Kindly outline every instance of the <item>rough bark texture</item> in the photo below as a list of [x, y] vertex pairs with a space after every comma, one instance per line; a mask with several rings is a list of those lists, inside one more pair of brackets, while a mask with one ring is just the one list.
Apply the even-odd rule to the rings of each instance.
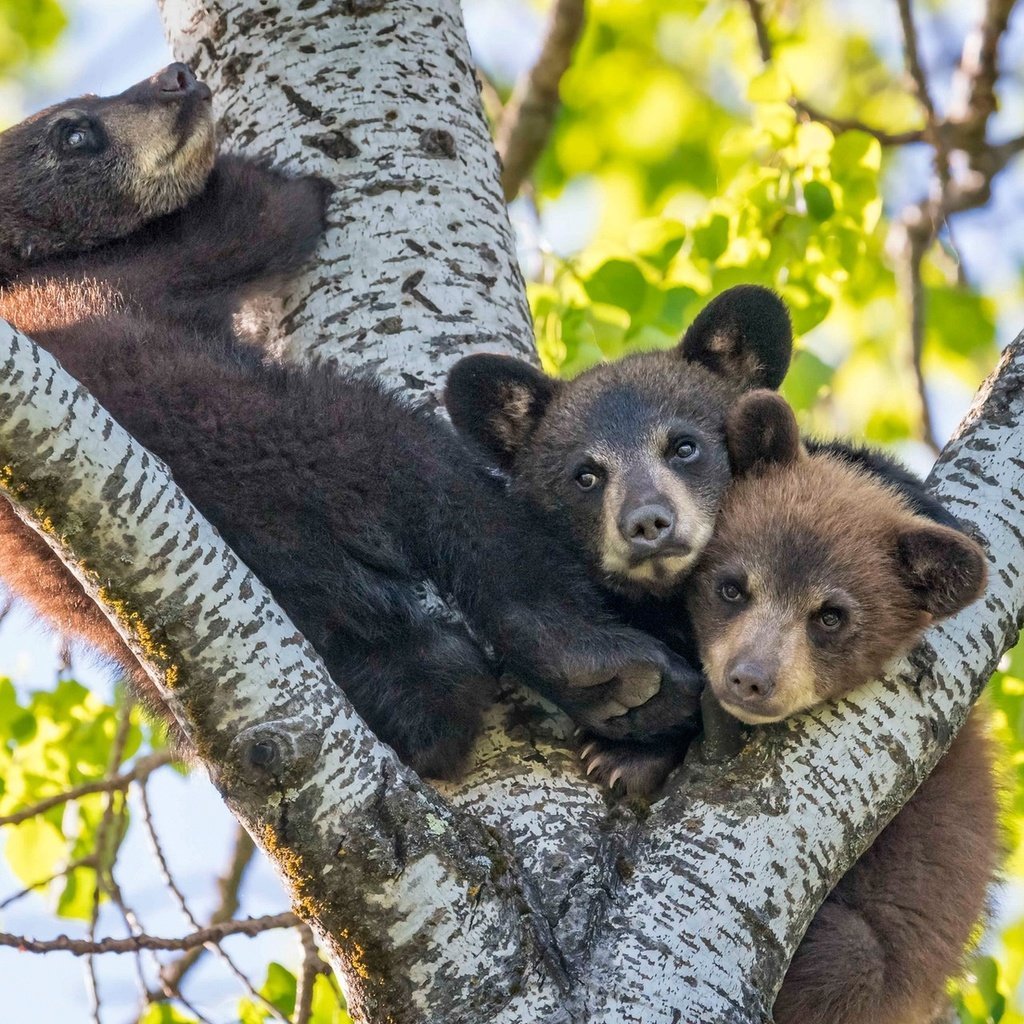
[[[705, 765], [697, 757], [648, 816], [609, 803], [583, 778], [567, 746], [567, 722], [515, 689], [497, 707], [468, 779], [439, 794], [405, 771], [362, 725], [279, 610], [174, 487], [162, 466], [136, 445], [47, 357], [7, 327], [0, 330], [0, 486], [96, 596], [167, 692], [230, 806], [270, 857], [346, 979], [356, 1019], [397, 1024], [684, 1022], [761, 1024], [801, 932], [832, 883], [900, 806], [944, 749], [1001, 652], [1017, 635], [1024, 593], [1024, 336], [1012, 345], [998, 377], [936, 468], [936, 484], [952, 509], [988, 540], [993, 583], [984, 601], [929, 635], [926, 644], [890, 678], [835, 708], [759, 734], [734, 763]], [[524, 348], [530, 335], [507, 222], [497, 199], [497, 171], [485, 137], [456, 6], [379, 0], [306, 0], [273, 9], [253, 0], [230, 6], [166, 0], [164, 10], [177, 50], [212, 80], [234, 144], [325, 173], [341, 185], [333, 230], [318, 267], [290, 295], [287, 351], [382, 369], [420, 393], [435, 383], [471, 333], [488, 334], [505, 352]], [[429, 126], [452, 133], [457, 156], [413, 155]], [[495, 286], [461, 271], [493, 247]]]
[[213, 87], [225, 146], [333, 179], [337, 187], [325, 257], [317, 269], [288, 288], [282, 314], [270, 328], [280, 351], [290, 358], [309, 358], [376, 371], [415, 392], [430, 396], [443, 381], [449, 365], [476, 343], [532, 359], [530, 319], [500, 185], [498, 163], [478, 98], [476, 79], [457, 0], [302, 0], [273, 5], [246, 0], [160, 0], [174, 51]]
[[[444, 1002], [430, 1002], [444, 1020], [468, 1008], [485, 1015], [508, 998], [510, 989], [548, 945], [510, 851], [483, 824], [450, 808], [364, 727], [327, 675], [319, 660], [263, 587], [177, 489], [166, 467], [139, 445], [44, 351], [0, 321], [0, 488], [79, 578], [159, 685], [228, 803], [274, 863], [294, 897], [298, 911], [320, 932], [347, 982], [354, 1009], [368, 1019], [420, 1020], [432, 992], [448, 992]], [[425, 928], [436, 938], [437, 947], [420, 941]]]

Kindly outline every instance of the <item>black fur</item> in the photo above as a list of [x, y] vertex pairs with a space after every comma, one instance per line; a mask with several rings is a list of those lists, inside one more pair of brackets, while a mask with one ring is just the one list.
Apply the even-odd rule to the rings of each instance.
[[[527, 496], [556, 530], [583, 553], [593, 577], [604, 584], [619, 614], [663, 637], [695, 667], [699, 664], [682, 595], [691, 566], [686, 564], [666, 583], [609, 573], [605, 561], [608, 532], [595, 491], [581, 492], [573, 481], [573, 469], [596, 451], [619, 461], [626, 488], [649, 490], [644, 464], [664, 455], [650, 450], [650, 438], [670, 431], [683, 432], [701, 441], [700, 460], [674, 469], [687, 488], [695, 513], [713, 523], [732, 472], [743, 473], [773, 459], [779, 446], [795, 455], [801, 445], [790, 412], [771, 418], [772, 430], [733, 431], [734, 443], [726, 447], [726, 422], [737, 400], [755, 390], [778, 388], [789, 366], [792, 336], [788, 312], [776, 294], [756, 286], [741, 286], [725, 292], [707, 305], [672, 352], [644, 353], [595, 367], [567, 383], [550, 378], [524, 363], [498, 356], [472, 356], [455, 365], [449, 379], [446, 400], [454, 425], [512, 477], [511, 492]], [[692, 723], [645, 744], [622, 747], [589, 737], [586, 742], [592, 776], [607, 782], [617, 777], [630, 792], [649, 792], [652, 778], [659, 784], [679, 759], [696, 726]], [[917, 512], [940, 524], [960, 528], [956, 520], [927, 493], [922, 482], [888, 455], [846, 442], [803, 439], [808, 452], [832, 454], [886, 481]]]
[[804, 437], [804, 446], [810, 454], [828, 454], [845, 460], [884, 480], [900, 494], [914, 512], [939, 524], [959, 530], [963, 529], [962, 524], [928, 492], [923, 481], [894, 458], [879, 450], [837, 439], [824, 440]]
[[[120, 237], [120, 226], [134, 218], [113, 218], [105, 245], [99, 206], [93, 208], [79, 247], [69, 235], [32, 234], [38, 210], [16, 206], [3, 210], [11, 247], [0, 312], [58, 358], [136, 438], [169, 464], [178, 483], [274, 595], [319, 653], [366, 722], [418, 771], [441, 777], [457, 772], [473, 740], [499, 671], [510, 670], [552, 697], [584, 725], [615, 737], [650, 732], [655, 722], [688, 720], [697, 702], [690, 671], [660, 643], [615, 621], [582, 571], [521, 503], [512, 502], [445, 424], [401, 400], [376, 381], [342, 377], [330, 370], [273, 366], [235, 338], [231, 319], [241, 299], [300, 267], [313, 252], [324, 226], [326, 186], [315, 178], [289, 178], [241, 159], [223, 156], [189, 204]], [[44, 544], [3, 505], [0, 514], [0, 563], [17, 591], [57, 625], [113, 654], [144, 689], [149, 685], [111, 628]], [[16, 128], [15, 166], [0, 166], [0, 180], [19, 172], [34, 131], [44, 166], [28, 168], [61, 197], [60, 187], [47, 179], [74, 158], [74, 188], [85, 188], [90, 178], [85, 155], [46, 150], [48, 134], [62, 112], [56, 108]], [[89, 106], [97, 133], [139, 104], [196, 103], [193, 85], [168, 98], [159, 75], [149, 86]], [[431, 587], [457, 606], [472, 629], [428, 614], [418, 595]], [[97, 188], [118, 210], [132, 201], [108, 181], [112, 159], [100, 153], [92, 164]], [[138, 164], [129, 151], [118, 157], [122, 171]], [[487, 642], [495, 658], [484, 657], [479, 639]], [[13, 249], [32, 253], [17, 263]]]

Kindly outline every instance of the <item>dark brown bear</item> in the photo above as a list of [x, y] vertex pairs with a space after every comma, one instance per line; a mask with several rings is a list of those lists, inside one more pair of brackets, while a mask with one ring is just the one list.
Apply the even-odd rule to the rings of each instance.
[[[234, 336], [231, 319], [241, 300], [303, 265], [324, 230], [325, 185], [313, 178], [289, 178], [239, 158], [216, 158], [209, 92], [184, 65], [174, 65], [114, 98], [79, 98], [45, 110], [0, 136], [0, 313], [55, 355], [135, 437], [169, 464], [178, 483], [270, 590], [316, 649], [367, 723], [415, 769], [438, 777], [455, 773], [471, 744], [498, 671], [507, 669], [541, 689], [589, 727], [611, 736], [643, 735], [661, 717], [674, 722], [693, 713], [692, 674], [662, 644], [611, 619], [587, 576], [521, 505], [512, 504], [447, 427], [425, 412], [415, 410], [372, 380], [343, 378], [332, 372], [274, 366]], [[143, 689], [148, 683], [102, 615], [40, 540], [0, 502], [0, 566], [13, 587], [57, 626], [113, 654]], [[452, 602], [471, 627], [430, 614], [422, 597], [432, 590]]]
[[[730, 478], [724, 421], [734, 402], [752, 388], [778, 387], [786, 374], [793, 346], [789, 314], [781, 298], [766, 288], [744, 284], [721, 293], [702, 310], [673, 350], [641, 353], [596, 366], [568, 382], [550, 378], [524, 362], [500, 356], [474, 355], [461, 360], [451, 371], [445, 400], [454, 425], [511, 478], [510, 493], [534, 504], [549, 527], [583, 553], [594, 579], [606, 589], [612, 606], [631, 623], [663, 637], [693, 665], [695, 684], [700, 686], [699, 665], [682, 595], [686, 580], [709, 538]], [[640, 743], [615, 743], [587, 736], [581, 749], [590, 777], [637, 796], [656, 790], [683, 755], [699, 724], [695, 721]], [[910, 473], [883, 454], [840, 442], [806, 441], [808, 447], [857, 464], [899, 490], [915, 510], [949, 526], [956, 522]]]
[[[957, 612], [982, 594], [987, 561], [980, 547], [964, 534], [916, 515], [902, 497], [869, 474], [828, 453], [809, 455], [801, 447], [793, 414], [779, 396], [764, 391], [742, 398], [729, 418], [728, 439], [736, 479], [727, 496], [714, 537], [694, 578], [690, 605], [707, 679], [722, 706], [745, 723], [771, 723], [844, 695], [878, 675], [889, 660], [911, 648], [928, 625]], [[998, 837], [992, 750], [981, 711], [974, 711], [937, 768], [826, 899], [797, 950], [775, 1003], [776, 1024], [930, 1024], [949, 978], [961, 971], [964, 949], [984, 909], [986, 891], [997, 865]]]

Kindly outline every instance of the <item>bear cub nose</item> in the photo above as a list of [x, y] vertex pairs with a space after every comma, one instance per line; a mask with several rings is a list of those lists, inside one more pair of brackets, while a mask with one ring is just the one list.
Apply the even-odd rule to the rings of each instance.
[[662, 504], [646, 504], [632, 511], [625, 517], [621, 527], [621, 533], [635, 551], [649, 554], [656, 552], [671, 538], [675, 522], [674, 513]]
[[188, 66], [182, 63], [173, 63], [164, 69], [155, 76], [155, 84], [159, 93], [168, 98], [176, 98], [186, 96], [200, 91], [200, 86], [195, 75]]
[[749, 701], [768, 698], [774, 689], [775, 683], [774, 679], [763, 664], [757, 662], [743, 661], [734, 666], [729, 675], [729, 681], [736, 695], [742, 700]]

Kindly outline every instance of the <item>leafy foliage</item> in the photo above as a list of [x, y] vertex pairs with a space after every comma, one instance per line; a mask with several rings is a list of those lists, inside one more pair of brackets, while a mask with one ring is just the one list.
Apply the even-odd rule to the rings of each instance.
[[16, 73], [41, 53], [53, 46], [66, 24], [66, 18], [61, 6], [56, 0], [0, 0], [0, 76]]
[[[754, 282], [773, 287], [785, 298], [793, 314], [798, 350], [783, 390], [809, 432], [856, 435], [920, 460], [922, 421], [905, 308], [892, 243], [899, 231], [897, 196], [922, 199], [927, 179], [918, 173], [920, 193], [901, 179], [911, 164], [859, 129], [836, 132], [794, 110], [794, 97], [838, 118], [854, 118], [887, 133], [922, 127], [922, 112], [903, 75], [897, 19], [891, 6], [867, 5], [886, 25], [884, 30], [825, 0], [766, 4], [774, 58], [765, 68], [746, 4], [736, 2], [591, 0], [585, 37], [563, 82], [556, 132], [533, 180], [540, 237], [569, 217], [590, 216], [589, 232], [574, 224], [571, 247], [542, 246], [529, 289], [542, 363], [547, 371], [572, 376], [601, 360], [645, 349], [671, 347], [706, 300], [735, 283]], [[922, 265], [926, 315], [922, 364], [933, 409], [951, 405], [960, 412], [997, 357], [997, 300], [983, 273], [967, 274], [945, 236]], [[1024, 975], [1024, 921], [1009, 915], [999, 935], [987, 936], [957, 1003], [962, 1022], [1024, 1021], [1016, 994]], [[1005, 818], [1014, 854], [1007, 869], [1017, 888], [1024, 868], [1019, 850], [1024, 812], [1024, 649], [1018, 647], [989, 686], [996, 731], [1005, 748], [1009, 798]], [[938, 25], [954, 6], [941, 2], [919, 8], [936, 12]], [[955, 56], [960, 39], [949, 39], [945, 49]]]

